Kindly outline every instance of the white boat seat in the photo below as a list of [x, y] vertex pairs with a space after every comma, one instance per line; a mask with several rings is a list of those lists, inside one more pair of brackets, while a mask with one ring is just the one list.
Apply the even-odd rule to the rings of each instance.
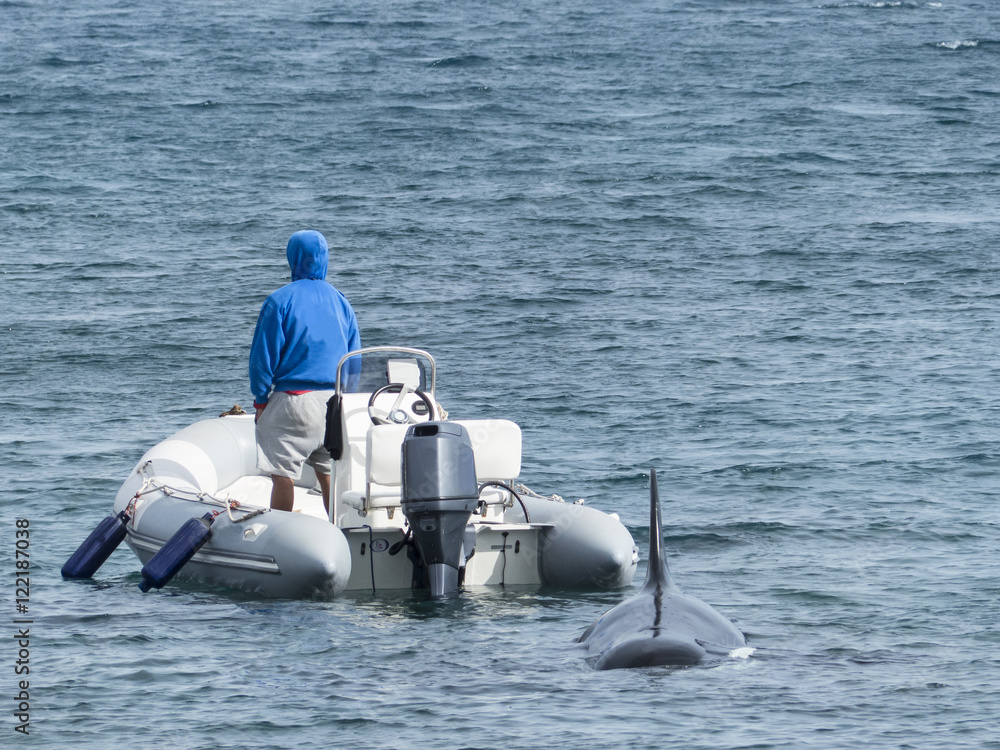
[[[367, 508], [399, 506], [401, 494], [401, 458], [402, 444], [409, 425], [372, 425], [368, 431], [366, 441], [366, 496], [356, 492], [345, 492], [341, 497], [346, 504], [359, 508], [362, 501]], [[521, 431], [517, 424], [508, 420], [455, 420], [467, 429], [471, 438], [478, 481], [512, 481], [520, 473], [521, 447]]]
[[[521, 431], [517, 424], [508, 420], [456, 420], [456, 424], [464, 426], [469, 433], [473, 448], [477, 479], [481, 481], [510, 481], [516, 478], [520, 471], [521, 447]], [[401, 449], [408, 425], [373, 425], [367, 436], [366, 478], [369, 483], [391, 486], [401, 485]]]
[[403, 424], [372, 425], [367, 434], [366, 463], [366, 482], [370, 485], [380, 485], [397, 487], [401, 485], [401, 456], [402, 442], [409, 425]]
[[454, 420], [458, 424], [462, 425], [469, 431], [475, 458], [477, 481], [513, 481], [520, 474], [521, 462], [522, 436], [520, 428], [515, 422], [508, 420], [498, 420], [481, 419], [477, 420]]

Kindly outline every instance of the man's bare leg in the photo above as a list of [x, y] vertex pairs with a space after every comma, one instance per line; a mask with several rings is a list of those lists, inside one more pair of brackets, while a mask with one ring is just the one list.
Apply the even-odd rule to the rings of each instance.
[[271, 509], [292, 511], [294, 503], [294, 479], [287, 477], [272, 475]]
[[325, 509], [329, 518], [330, 503], [331, 479], [330, 474], [325, 474], [319, 471], [316, 471], [316, 476], [321, 489]]

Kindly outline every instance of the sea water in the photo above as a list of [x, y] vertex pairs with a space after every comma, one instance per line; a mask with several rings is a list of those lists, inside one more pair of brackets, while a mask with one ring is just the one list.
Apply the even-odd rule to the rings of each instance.
[[[863, 2], [695, 0], [452, 2], [386, 0], [138, 3], [0, 0], [0, 492], [2, 496], [2, 744], [48, 748], [997, 748], [1000, 570], [998, 317], [1000, 302], [1000, 12], [995, 4], [970, 0]], [[646, 550], [649, 469], [658, 470], [670, 564], [681, 589], [712, 604], [745, 631], [753, 654], [688, 669], [593, 672], [573, 642], [589, 623], [632, 591], [576, 592], [497, 588], [434, 604], [419, 593], [354, 593], [329, 601], [277, 601], [182, 583], [142, 595], [138, 561], [123, 545], [90, 582], [61, 581], [59, 567], [110, 508], [116, 490], [144, 450], [187, 424], [250, 402], [246, 353], [261, 300], [288, 279], [283, 245], [298, 228], [323, 230], [332, 248], [330, 279], [355, 305], [365, 343], [424, 346], [439, 360], [439, 397], [454, 417], [511, 417], [524, 427], [523, 482], [619, 515]]]

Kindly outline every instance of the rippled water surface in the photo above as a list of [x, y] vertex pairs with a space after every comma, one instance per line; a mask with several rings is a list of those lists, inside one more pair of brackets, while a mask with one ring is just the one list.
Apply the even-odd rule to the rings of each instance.
[[[0, 494], [3, 512], [4, 611], [15, 620], [16, 518], [30, 522], [30, 736], [18, 734], [15, 625], [3, 650], [2, 742], [49, 748], [557, 748], [996, 748], [1000, 534], [997, 323], [1000, 310], [1000, 13], [994, 3], [676, 0], [515, 2], [179, 2], [155, 5], [0, 0]], [[630, 593], [494, 590], [435, 605], [416, 594], [353, 594], [330, 601], [271, 601], [181, 583], [141, 595], [137, 560], [123, 546], [90, 582], [62, 582], [58, 568], [109, 509], [117, 488], [144, 450], [183, 426], [250, 400], [245, 359], [260, 302], [287, 278], [283, 247], [290, 233], [305, 226], [323, 230], [332, 244], [331, 279], [354, 303], [365, 343], [424, 346], [438, 357], [441, 399], [454, 417], [509, 416], [524, 427], [524, 482], [619, 514], [645, 549], [649, 468], [658, 469], [671, 568], [682, 589], [711, 603], [747, 633], [754, 655], [684, 670], [592, 671], [573, 642], [591, 621]]]

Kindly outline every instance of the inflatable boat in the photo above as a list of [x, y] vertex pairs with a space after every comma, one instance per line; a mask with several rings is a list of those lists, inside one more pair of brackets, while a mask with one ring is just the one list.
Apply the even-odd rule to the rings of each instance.
[[239, 410], [186, 427], [145, 452], [118, 492], [113, 512], [63, 569], [65, 577], [89, 577], [122, 538], [143, 564], [142, 590], [162, 586], [174, 576], [273, 597], [327, 597], [348, 591], [424, 588], [434, 597], [473, 587], [522, 585], [596, 589], [621, 587], [631, 583], [638, 559], [636, 544], [616, 515], [534, 492], [518, 482], [521, 465], [521, 430], [515, 422], [501, 419], [451, 420], [436, 399], [436, 364], [428, 352], [412, 348], [372, 347], [349, 353], [340, 363], [326, 428], [332, 475], [329, 510], [325, 508], [315, 475], [308, 466], [296, 484], [293, 511], [270, 509], [271, 480], [257, 470], [254, 417]]

